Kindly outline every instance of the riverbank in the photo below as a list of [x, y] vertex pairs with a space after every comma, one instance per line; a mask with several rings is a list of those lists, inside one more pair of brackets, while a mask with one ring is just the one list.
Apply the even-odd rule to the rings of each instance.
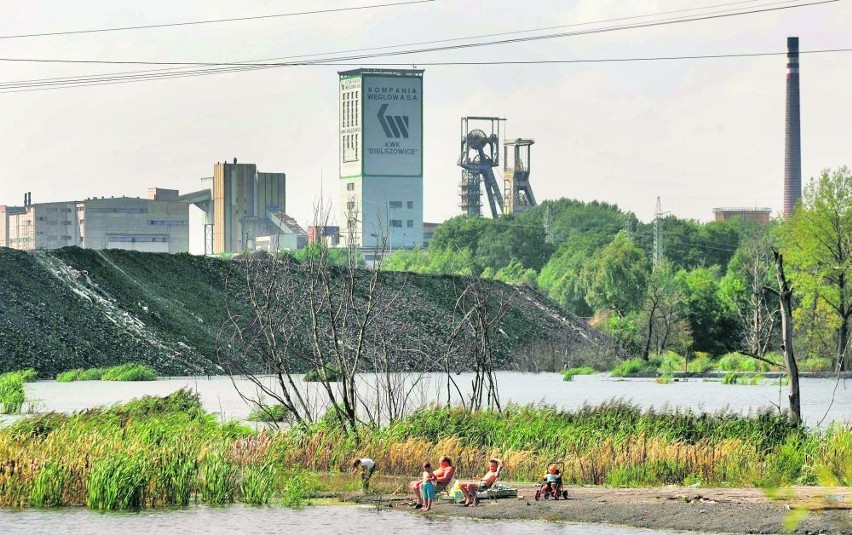
[[[536, 485], [516, 484], [520, 496], [516, 499], [485, 500], [477, 507], [471, 508], [443, 502], [435, 506], [433, 516], [474, 518], [484, 520], [533, 520], [555, 522], [602, 523], [658, 530], [675, 530], [721, 533], [800, 533], [847, 534], [852, 532], [852, 487], [795, 487], [778, 492], [778, 497], [772, 499], [762, 489], [740, 488], [693, 488], [672, 486], [642, 489], [619, 489], [596, 487], [569, 487], [569, 500], [535, 502], [534, 498]], [[405, 496], [383, 497], [383, 503], [394, 509], [415, 511], [407, 506]], [[374, 497], [353, 494], [348, 500], [360, 503], [376, 503]]]

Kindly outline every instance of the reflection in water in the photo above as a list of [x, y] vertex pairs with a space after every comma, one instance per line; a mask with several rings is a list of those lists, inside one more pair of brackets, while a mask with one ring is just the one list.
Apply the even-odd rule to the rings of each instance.
[[[647, 408], [688, 408], [713, 412], [726, 408], [742, 413], [747, 413], [780, 405], [786, 407], [787, 387], [768, 382], [758, 385], [728, 385], [696, 379], [668, 384], [658, 384], [652, 379], [616, 379], [603, 374], [576, 377], [570, 382], [564, 382], [558, 373], [528, 374], [501, 371], [498, 375], [501, 399], [518, 403], [544, 403], [570, 409], [581, 407], [585, 403], [594, 405], [613, 399], [623, 399]], [[95, 381], [68, 383], [45, 381], [27, 384], [27, 398], [37, 400], [38, 411], [52, 410], [68, 412], [125, 401], [145, 395], [165, 395], [183, 387], [199, 391], [206, 409], [226, 419], [245, 418], [250, 409], [236, 392], [228, 377], [199, 378], [175, 378], [150, 382], [122, 383]], [[852, 384], [842, 380], [831, 405], [834, 379], [805, 379], [801, 380], [802, 413], [807, 425], [815, 425], [832, 405], [825, 423], [833, 420], [852, 421]], [[446, 400], [444, 376], [428, 374], [412, 393], [411, 407]], [[454, 377], [460, 386], [470, 385], [471, 373]], [[246, 381], [238, 381], [244, 392], [254, 397], [253, 387]]]
[[236, 506], [213, 508], [201, 506], [169, 510], [152, 510], [135, 513], [100, 513], [78, 508], [55, 510], [0, 510], [0, 533], [7, 535], [24, 535], [131, 534], [142, 533], [146, 535], [177, 534], [246, 535], [276, 533], [296, 534], [313, 533], [328, 535], [341, 533], [378, 535], [403, 533], [407, 535], [443, 535], [481, 533], [496, 535], [556, 534], [561, 535], [595, 535], [672, 534], [677, 532], [644, 530], [603, 525], [563, 524], [528, 521], [481, 521], [457, 518], [440, 518], [420, 514], [391, 511], [378, 511], [374, 508], [334, 506], [320, 507], [307, 507], [301, 510], [294, 510], [281, 507], [248, 507]]

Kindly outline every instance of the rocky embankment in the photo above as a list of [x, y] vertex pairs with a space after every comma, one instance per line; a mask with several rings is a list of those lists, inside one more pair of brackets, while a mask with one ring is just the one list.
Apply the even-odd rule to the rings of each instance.
[[[233, 277], [237, 262], [183, 254], [174, 255], [120, 251], [95, 251], [72, 248], [32, 253], [0, 248], [0, 372], [24, 368], [35, 368], [41, 377], [51, 378], [62, 370], [114, 365], [132, 361], [150, 365], [161, 375], [220, 373], [217, 352], [224, 348], [222, 328], [226, 321], [225, 303], [240, 300], [239, 277]], [[501, 322], [497, 353], [504, 367], [512, 367], [514, 362], [531, 359], [532, 354], [546, 351], [557, 356], [607, 353], [609, 344], [601, 335], [533, 289], [508, 287], [500, 282], [485, 281], [496, 291], [506, 291], [512, 296], [511, 307]], [[459, 319], [456, 301], [466, 282], [461, 277], [384, 273], [380, 283], [400, 290], [387, 317], [406, 326], [406, 339], [418, 341], [424, 347], [435, 346], [436, 335], [449, 330]]]

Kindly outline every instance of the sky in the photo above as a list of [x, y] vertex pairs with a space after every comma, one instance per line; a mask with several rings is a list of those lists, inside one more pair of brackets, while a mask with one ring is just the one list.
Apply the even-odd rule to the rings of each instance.
[[[506, 117], [507, 136], [534, 138], [531, 183], [538, 201], [564, 197], [613, 203], [647, 221], [653, 218], [657, 195], [665, 212], [706, 222], [718, 206], [761, 206], [780, 213], [783, 192], [785, 56], [642, 62], [510, 65], [421, 66], [428, 62], [557, 60], [785, 52], [787, 36], [799, 36], [801, 51], [852, 47], [852, 0], [827, 4], [727, 18], [500, 45], [372, 59], [353, 65], [367, 67], [386, 62], [408, 62], [424, 69], [424, 162], [425, 220], [439, 222], [459, 213], [457, 193], [459, 118], [470, 115]], [[338, 166], [337, 72], [348, 67], [326, 65], [294, 67], [46, 91], [6, 92], [0, 85], [0, 155], [5, 163], [0, 180], [0, 204], [20, 204], [24, 191], [31, 191], [34, 203], [78, 199], [96, 196], [142, 196], [153, 186], [195, 191], [217, 161], [255, 162], [260, 170], [287, 173], [287, 212], [306, 226], [319, 199], [337, 198]], [[805, 3], [811, 1], [653, 0], [439, 0], [409, 5], [237, 22], [115, 32], [8, 39], [9, 35], [238, 17], [389, 3], [402, 0], [293, 1], [277, 0], [206, 0], [166, 1], [88, 0], [84, 3], [49, 0], [4, 1], [0, 27], [0, 58], [181, 62], [233, 62], [394, 45], [577, 24], [581, 26], [519, 34], [529, 35], [594, 28], [689, 14], [684, 13], [604, 23], [597, 21], [717, 5], [692, 14]], [[803, 180], [852, 161], [852, 52], [801, 55], [801, 88]], [[61, 64], [0, 61], [0, 84], [13, 81], [158, 68], [127, 65]], [[197, 249], [204, 233], [196, 213], [190, 234]]]

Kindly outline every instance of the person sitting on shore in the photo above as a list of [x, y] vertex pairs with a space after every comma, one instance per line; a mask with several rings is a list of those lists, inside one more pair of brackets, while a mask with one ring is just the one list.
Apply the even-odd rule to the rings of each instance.
[[477, 493], [483, 491], [487, 490], [493, 486], [499, 476], [501, 471], [504, 466], [503, 462], [492, 458], [489, 462], [489, 471], [483, 476], [479, 482], [466, 481], [459, 484], [460, 489], [465, 497], [465, 502], [463, 505], [472, 507], [476, 506], [478, 502]]
[[[455, 473], [455, 469], [450, 458], [444, 455], [439, 461], [439, 468], [434, 470], [436, 492], [442, 491], [446, 489], [454, 478]], [[414, 493], [415, 500], [412, 506], [418, 509], [423, 508], [423, 501], [421, 488], [422, 480], [410, 481], [409, 488]]]

